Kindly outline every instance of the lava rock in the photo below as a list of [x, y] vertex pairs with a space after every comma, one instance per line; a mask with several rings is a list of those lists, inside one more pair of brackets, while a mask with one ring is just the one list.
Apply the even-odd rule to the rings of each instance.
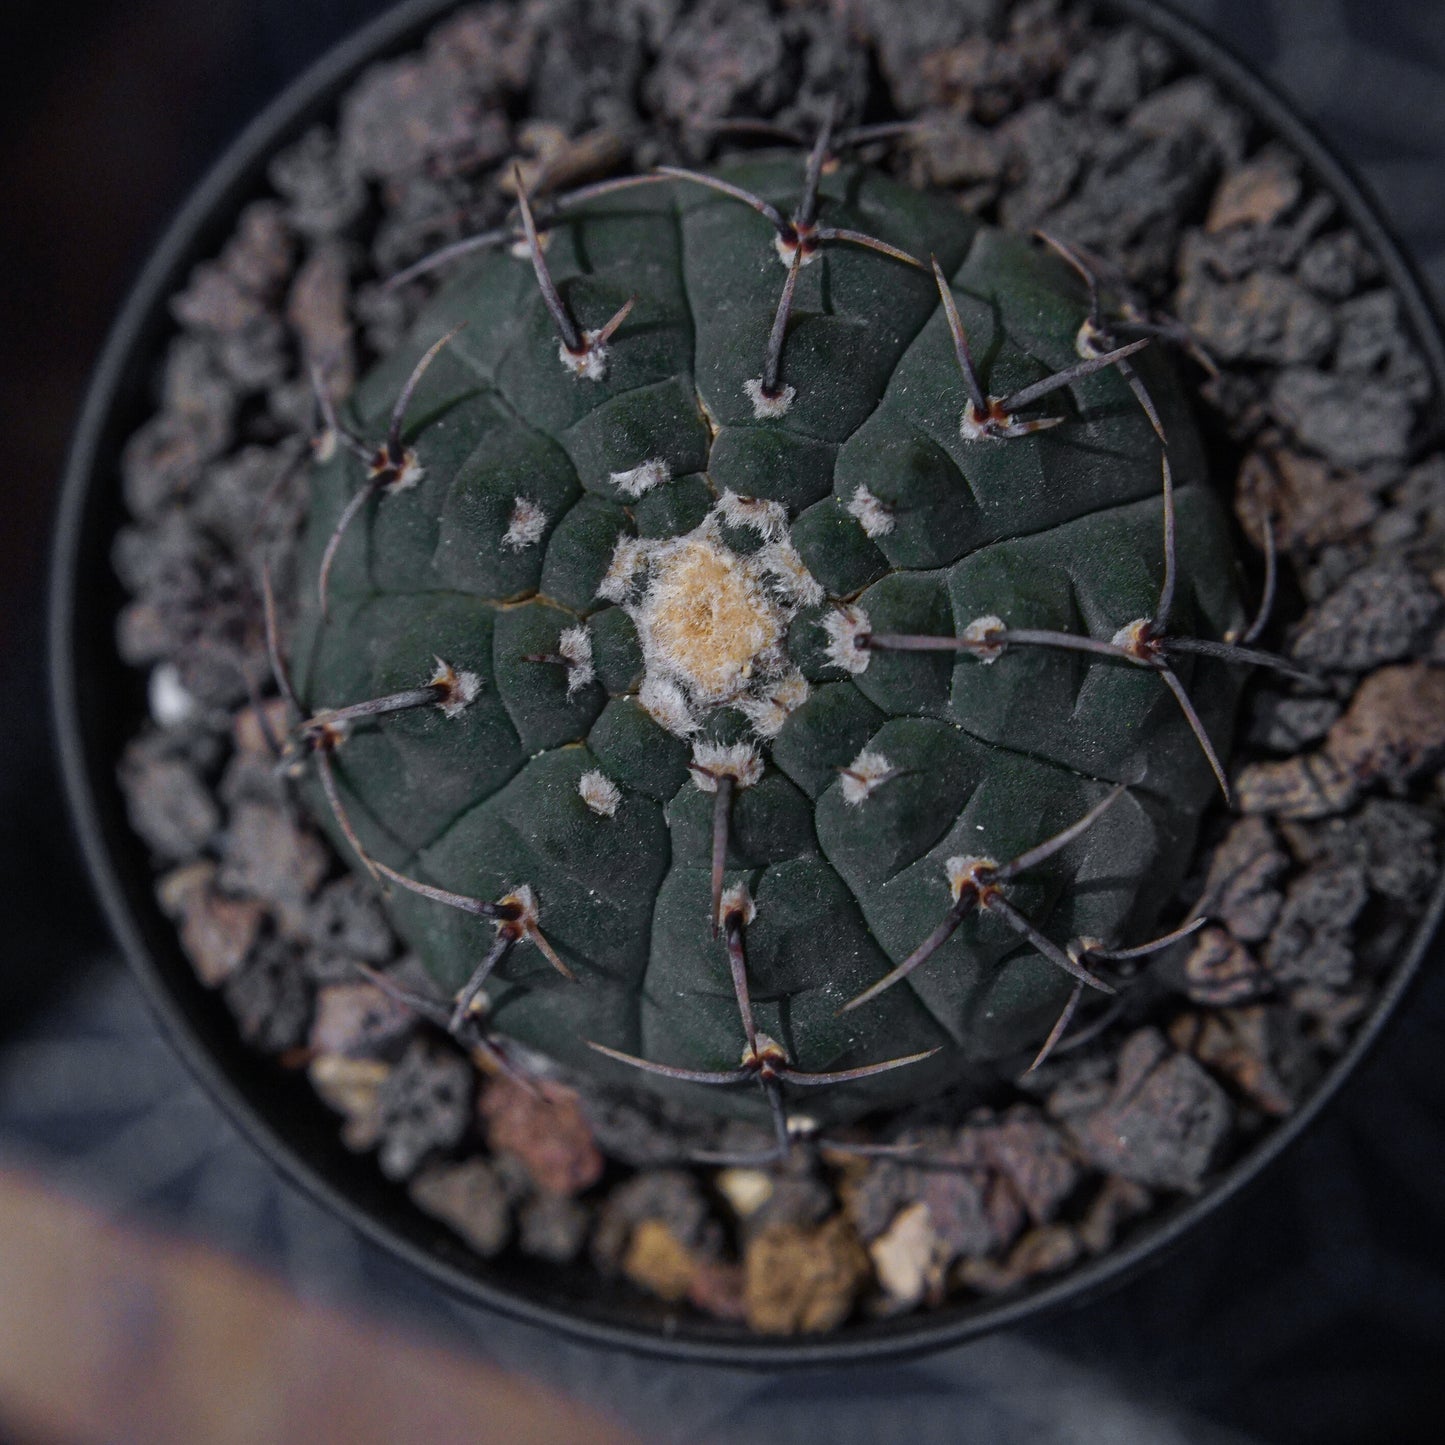
[[472, 1117], [474, 1076], [469, 1063], [453, 1050], [417, 1038], [382, 1084], [378, 1101], [380, 1120], [379, 1166], [388, 1178], [399, 1180], [409, 1177], [430, 1153], [455, 1147], [464, 1138]]
[[240, 968], [231, 973], [223, 984], [224, 997], [247, 1043], [271, 1053], [280, 1053], [300, 1045], [306, 1037], [310, 1021], [312, 1004], [310, 988], [296, 962], [293, 950], [281, 939], [264, 939]]
[[1262, 966], [1250, 951], [1225, 929], [1209, 927], [1197, 934], [1183, 966], [1184, 990], [1193, 1002], [1219, 1008], [1254, 997], [1269, 988], [1269, 978]]

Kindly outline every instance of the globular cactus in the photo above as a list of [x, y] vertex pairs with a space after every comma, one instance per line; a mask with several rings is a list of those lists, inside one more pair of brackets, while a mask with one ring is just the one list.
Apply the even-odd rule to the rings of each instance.
[[775, 1124], [780, 1152], [795, 1116], [826, 1126], [1028, 1065], [1112, 956], [1140, 953], [1183, 874], [1231, 732], [1243, 648], [1237, 565], [1183, 392], [1145, 317], [1111, 313], [1074, 253], [978, 225], [951, 205], [844, 159], [825, 133], [811, 154], [756, 157], [706, 175], [666, 170], [577, 192], [479, 244], [321, 436], [290, 653], [300, 727], [336, 840], [386, 888], [393, 920], [453, 1001], [416, 1005], [505, 1065], [510, 1038], [594, 1076], [646, 1086]]

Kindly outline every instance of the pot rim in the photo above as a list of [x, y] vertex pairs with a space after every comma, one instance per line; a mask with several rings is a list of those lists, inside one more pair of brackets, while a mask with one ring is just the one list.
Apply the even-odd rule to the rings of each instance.
[[[153, 896], [151, 870], [128, 825], [116, 778], [124, 707], [82, 710], [86, 691], [96, 683], [137, 694], [139, 679], [115, 654], [111, 610], [96, 603], [121, 592], [109, 573], [109, 543], [123, 514], [113, 461], [145, 409], [158, 349], [173, 328], [165, 305], [195, 263], [215, 254], [241, 206], [257, 195], [270, 154], [327, 114], [358, 69], [412, 47], [458, 0], [405, 0], [333, 48], [282, 91], [236, 138], [181, 207], [133, 285], [92, 372], [66, 464], [51, 551], [48, 651], [52, 724], [71, 820], [103, 912], [165, 1036], [228, 1119], [282, 1174], [322, 1206], [462, 1300], [588, 1343], [674, 1361], [768, 1370], [888, 1361], [929, 1353], [1093, 1300], [1177, 1248], [1188, 1232], [1251, 1185], [1305, 1131], [1369, 1052], [1409, 989], [1445, 913], [1444, 876], [1406, 951], [1350, 1045], [1329, 1067], [1305, 1104], [1189, 1200], [1167, 1208], [1099, 1258], [1012, 1296], [853, 1325], [821, 1337], [775, 1338], [678, 1315], [650, 1301], [602, 1298], [588, 1266], [558, 1269], [529, 1261], [482, 1260], [381, 1177], [369, 1157], [351, 1155], [339, 1141], [335, 1117], [305, 1084], [244, 1044], [222, 1002], [197, 979]], [[1103, 0], [1104, 13], [1152, 29], [1297, 153], [1377, 257], [1433, 374], [1436, 402], [1445, 394], [1445, 338], [1429, 298], [1367, 188], [1284, 99], [1227, 48], [1159, 0]]]

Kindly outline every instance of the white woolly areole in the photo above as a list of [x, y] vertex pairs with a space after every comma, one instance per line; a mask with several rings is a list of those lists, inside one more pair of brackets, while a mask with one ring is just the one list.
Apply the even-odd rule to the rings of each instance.
[[878, 499], [865, 485], [859, 484], [845, 509], [858, 521], [866, 536], [873, 539], [893, 533], [896, 523], [892, 510]]
[[872, 655], [867, 648], [859, 645], [858, 639], [871, 633], [871, 624], [865, 611], [856, 605], [846, 604], [831, 609], [817, 622], [829, 638], [825, 651], [831, 662], [850, 673], [859, 674], [867, 670]]
[[386, 493], [390, 494], [413, 490], [424, 478], [427, 472], [420, 462], [416, 452], [409, 448], [403, 454], [402, 465], [391, 480], [386, 483], [383, 489]]
[[948, 857], [945, 861], [944, 867], [951, 894], [956, 902], [964, 888], [974, 883], [980, 871], [994, 869], [998, 866], [994, 860], [983, 856], [969, 855]]
[[691, 771], [694, 783], [702, 792], [716, 792], [718, 780], [724, 777], [731, 778], [738, 788], [750, 787], [759, 781], [763, 772], [763, 764], [757, 749], [748, 743], [723, 744], [707, 741], [699, 741], [694, 744]]
[[[798, 243], [785, 240], [782, 234], [775, 231], [773, 238], [773, 246], [778, 258], [785, 268], [791, 269], [794, 255], [798, 248]], [[812, 249], [803, 249], [800, 265], [805, 267], [818, 259], [820, 251], [816, 247]]]
[[469, 671], [459, 671], [438, 655], [435, 660], [437, 670], [431, 681], [433, 686], [446, 686], [450, 691], [437, 703], [440, 710], [448, 719], [457, 717], [474, 702], [481, 689], [481, 680], [477, 673]]
[[730, 526], [755, 530], [765, 541], [776, 542], [787, 534], [787, 509], [778, 501], [741, 496], [729, 488], [721, 494], [716, 510], [721, 519]]
[[755, 554], [756, 562], [770, 574], [791, 603], [800, 607], [814, 606], [822, 602], [826, 594], [823, 587], [812, 575], [790, 539], [784, 536], [777, 540], [769, 542]]
[[1141, 618], [1128, 623], [1115, 634], [1111, 640], [1112, 644], [1134, 654], [1146, 650], [1151, 621], [1147, 618]]
[[591, 636], [585, 625], [577, 625], [563, 630], [559, 636], [558, 653], [566, 664], [567, 678], [567, 692], [569, 697], [595, 680], [595, 671]]
[[756, 907], [745, 885], [740, 883], [731, 886], [723, 892], [720, 901], [720, 913], [725, 918], [734, 913], [741, 914], [741, 920], [744, 925], [751, 924], [756, 917]]
[[668, 679], [659, 677], [647, 677], [638, 692], [638, 703], [660, 727], [678, 736], [686, 737], [697, 731], [699, 724], [682, 689]]
[[650, 550], [646, 542], [625, 534], [619, 536], [610, 564], [597, 590], [600, 597], [621, 604], [627, 599], [637, 574], [645, 568]]
[[894, 770], [890, 760], [880, 752], [863, 749], [841, 775], [841, 792], [845, 803], [856, 806], [864, 802], [880, 784], [893, 774]]
[[578, 792], [589, 809], [600, 816], [614, 817], [621, 800], [621, 792], [617, 785], [599, 770], [592, 770], [579, 777]]
[[650, 459], [629, 470], [610, 473], [609, 480], [620, 493], [632, 499], [638, 499], [658, 486], [671, 480], [671, 467], [666, 461], [659, 459]]
[[520, 551], [537, 544], [545, 532], [548, 521], [547, 515], [535, 501], [519, 496], [514, 499], [514, 504], [507, 529], [502, 538], [502, 545], [513, 551]]
[[509, 926], [521, 931], [523, 936], [529, 938], [541, 921], [535, 893], [528, 884], [523, 883], [509, 890], [504, 896], [503, 902], [514, 902], [520, 908], [520, 917]]
[[964, 641], [980, 645], [972, 650], [972, 655], [986, 665], [994, 662], [1004, 652], [1004, 643], [1001, 636], [1006, 630], [1004, 621], [996, 615], [985, 615], [971, 621], [960, 634]]
[[594, 330], [583, 330], [583, 350], [579, 353], [572, 353], [564, 343], [559, 343], [558, 354], [564, 368], [579, 378], [596, 382], [602, 380], [606, 375], [610, 348], [605, 344], [595, 344], [599, 333]]
[[789, 410], [796, 395], [796, 389], [790, 385], [786, 385], [774, 396], [770, 396], [765, 392], [762, 377], [744, 381], [744, 390], [752, 405], [755, 419], [774, 419], [785, 415]]
[[[977, 441], [998, 442], [1004, 439], [997, 428], [997, 421], [986, 413], [981, 415], [971, 398], [960, 415], [959, 434], [964, 441]], [[1005, 424], [1011, 424], [1014, 419], [1010, 416], [1005, 419]], [[997, 399], [988, 398], [991, 405]]]
[[[508, 254], [515, 259], [530, 262], [532, 253], [528, 239], [522, 234], [508, 246]], [[536, 231], [536, 236], [538, 249], [545, 253], [551, 246], [554, 234], [549, 228]]]
[[800, 670], [786, 675], [760, 696], [745, 698], [734, 705], [748, 718], [758, 736], [766, 739], [774, 736], [781, 730], [787, 719], [810, 695], [810, 687]]

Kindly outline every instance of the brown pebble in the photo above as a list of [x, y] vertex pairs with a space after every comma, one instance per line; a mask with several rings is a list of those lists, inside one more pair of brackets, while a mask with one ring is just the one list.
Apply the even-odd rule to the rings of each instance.
[[746, 1319], [745, 1272], [742, 1263], [707, 1260], [698, 1260], [687, 1293], [688, 1302], [698, 1309], [718, 1319], [740, 1323]]
[[1384, 667], [1364, 680], [1343, 717], [1330, 730], [1323, 751], [1336, 767], [1362, 787], [1380, 780], [1398, 786], [1435, 762], [1445, 750], [1445, 669], [1421, 663]]
[[970, 1257], [959, 1260], [952, 1273], [952, 1283], [956, 1286], [986, 1295], [1001, 1294], [1017, 1286], [1022, 1277], [1005, 1262], [987, 1257]]
[[525, 156], [503, 166], [498, 188], [505, 195], [516, 195], [517, 179], [530, 196], [544, 186], [550, 192], [563, 191], [605, 175], [624, 161], [628, 149], [623, 137], [609, 127], [603, 125], [574, 138], [562, 127], [546, 121], [531, 121], [519, 126], [517, 137]]
[[1075, 1187], [1081, 1174], [1081, 1163], [1058, 1128], [1027, 1106], [1011, 1111], [1000, 1124], [982, 1130], [983, 1147], [987, 1158], [1012, 1187], [1035, 1225], [1048, 1222]]
[[1021, 1279], [1058, 1271], [1066, 1268], [1077, 1260], [1081, 1252], [1080, 1242], [1072, 1228], [1057, 1223], [1043, 1225], [1032, 1229], [1021, 1239], [1009, 1256], [1007, 1267]]
[[1277, 1033], [1285, 1026], [1281, 1010], [1258, 1005], [1209, 1013], [1181, 1015], [1170, 1027], [1171, 1041], [1217, 1073], [1231, 1080], [1260, 1111], [1272, 1117], [1285, 1117], [1295, 1109], [1295, 1093], [1274, 1065], [1275, 1055], [1284, 1051]]
[[347, 250], [339, 241], [318, 245], [298, 272], [287, 300], [286, 319], [301, 342], [302, 355], [321, 367], [332, 400], [340, 400], [350, 391], [355, 377], [352, 350], [353, 329], [348, 314], [350, 264]]
[[861, 1288], [871, 1273], [869, 1257], [846, 1218], [836, 1215], [815, 1230], [781, 1224], [759, 1232], [748, 1244], [745, 1259], [745, 1295], [749, 1327], [764, 1333], [785, 1334], [826, 1331], [840, 1325], [851, 1312]]
[[1109, 1175], [1091, 1203], [1076, 1231], [1079, 1241], [1089, 1253], [1098, 1254], [1111, 1247], [1121, 1224], [1147, 1210], [1152, 1202], [1152, 1194], [1141, 1185], [1120, 1175]]
[[1193, 1002], [1215, 1006], [1221, 1006], [1253, 997], [1268, 986], [1268, 978], [1263, 968], [1247, 947], [1221, 927], [1207, 927], [1197, 935], [1184, 965], [1185, 991]]
[[284, 739], [288, 730], [288, 706], [284, 697], [277, 697], [259, 705], [242, 707], [234, 714], [232, 722], [232, 738], [238, 752], [274, 763], [271, 741]]
[[539, 1190], [560, 1195], [575, 1195], [595, 1184], [606, 1165], [588, 1126], [574, 1091], [554, 1081], [542, 1080], [531, 1091], [516, 1080], [500, 1073], [488, 1081], [477, 1104], [492, 1150], [510, 1152], [522, 1160]]
[[416, 1019], [409, 1009], [368, 980], [325, 985], [317, 990], [309, 1041], [310, 1047], [317, 1052], [361, 1057], [379, 1054], [412, 1031]]
[[511, 1233], [511, 1218], [506, 1194], [492, 1165], [484, 1159], [472, 1158], [458, 1164], [433, 1166], [418, 1174], [409, 1184], [409, 1193], [417, 1205], [429, 1214], [443, 1221], [484, 1257], [495, 1255], [505, 1246]]
[[1226, 173], [1215, 193], [1205, 225], [1207, 232], [1216, 233], [1237, 225], [1269, 226], [1280, 218], [1299, 200], [1302, 190], [1298, 161], [1286, 151], [1272, 147], [1263, 151], [1248, 162]]
[[667, 1302], [677, 1303], [686, 1297], [696, 1272], [696, 1262], [691, 1252], [661, 1220], [650, 1219], [640, 1222], [633, 1231], [622, 1261], [623, 1272], [634, 1283]]
[[1348, 540], [1362, 533], [1379, 514], [1378, 479], [1360, 471], [1334, 469], [1323, 461], [1283, 448], [1262, 452], [1251, 452], [1242, 466], [1236, 489], [1236, 510], [1242, 526], [1252, 543], [1262, 551], [1264, 540], [1260, 519], [1269, 516], [1278, 548], [1286, 553], [1303, 548], [1311, 549]]
[[1265, 814], [1284, 819], [1320, 818], [1340, 813], [1354, 802], [1359, 793], [1359, 785], [1323, 753], [1312, 753], [1276, 762], [1263, 762], [1247, 765], [1235, 778], [1236, 803], [1243, 814]]
[[183, 947], [203, 985], [217, 988], [238, 969], [256, 942], [266, 910], [254, 900], [228, 898], [215, 890], [216, 865], [205, 860], [176, 869], [161, 879], [156, 894], [163, 910], [179, 920]]
[[217, 987], [233, 974], [252, 949], [266, 915], [262, 905], [252, 900], [228, 898], [207, 889], [183, 912], [181, 930], [182, 944], [199, 978], [207, 987]]

